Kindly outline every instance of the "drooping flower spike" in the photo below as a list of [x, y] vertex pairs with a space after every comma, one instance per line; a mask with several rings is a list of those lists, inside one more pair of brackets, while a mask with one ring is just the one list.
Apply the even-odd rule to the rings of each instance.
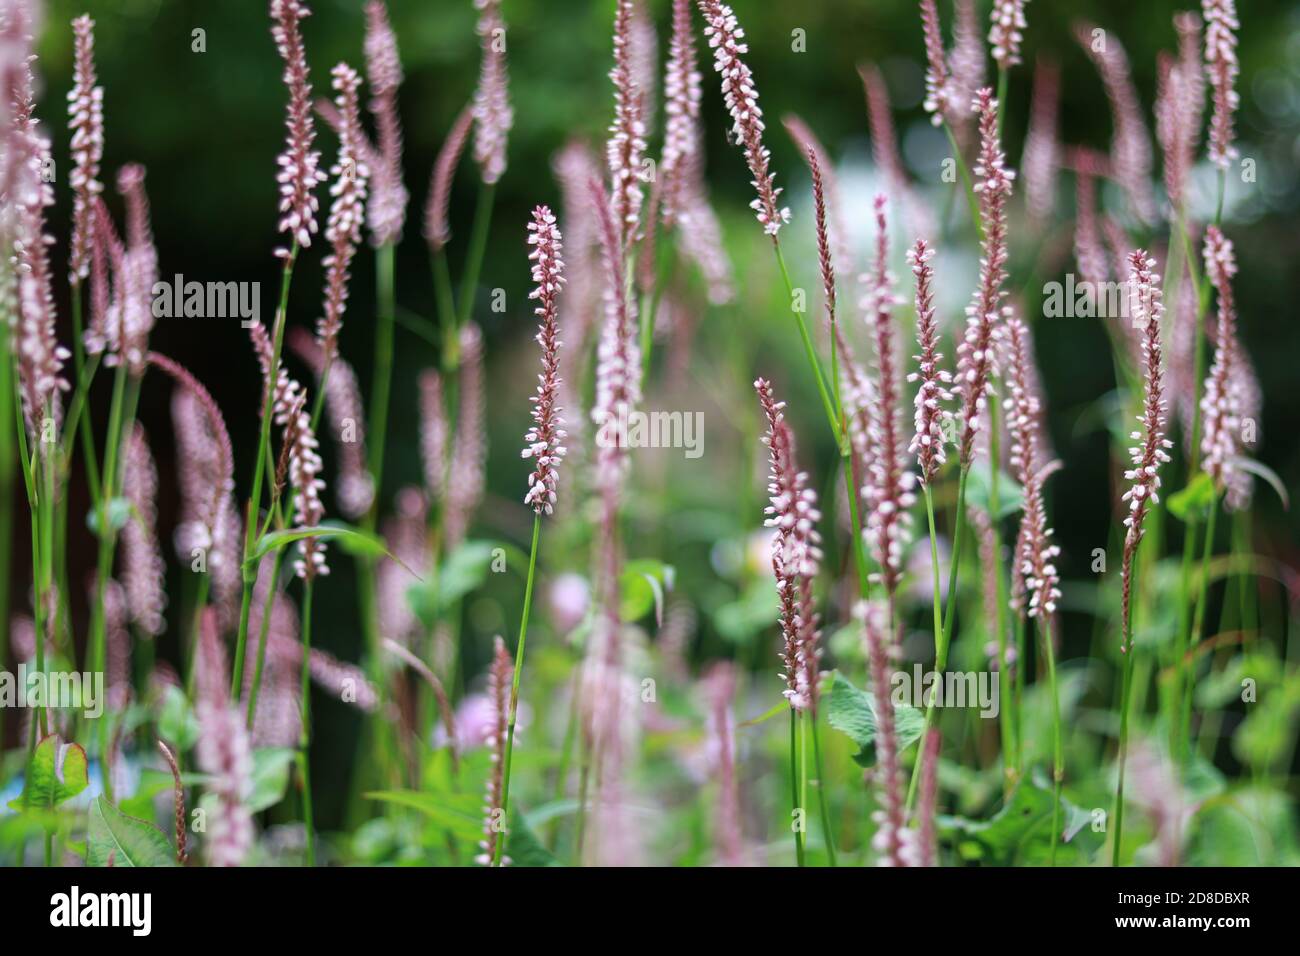
[[480, 13], [477, 28], [482, 49], [482, 55], [479, 81], [473, 100], [473, 108], [475, 139], [473, 150], [475, 162], [479, 165], [482, 181], [486, 184], [495, 184], [506, 170], [508, 134], [513, 124], [513, 111], [509, 101], [508, 78], [506, 60], [506, 27], [501, 15], [499, 0], [473, 0]]
[[770, 383], [761, 378], [754, 383], [768, 428], [763, 441], [769, 451], [770, 479], [768, 489], [770, 503], [766, 509], [765, 527], [775, 529], [771, 545], [771, 559], [779, 600], [783, 648], [780, 655], [784, 665], [785, 696], [796, 711], [816, 710], [820, 655], [819, 619], [815, 609], [812, 587], [819, 570], [822, 555], [817, 524], [820, 520], [816, 492], [807, 486], [809, 476], [798, 470], [793, 432], [783, 416], [784, 402], [776, 402]]
[[696, 0], [706, 22], [705, 35], [715, 54], [714, 69], [721, 76], [724, 100], [733, 120], [733, 134], [742, 147], [758, 196], [751, 204], [765, 233], [775, 237], [782, 226], [789, 221], [789, 209], [777, 206], [781, 189], [774, 186], [774, 176], [769, 167], [770, 153], [763, 143], [764, 124], [752, 73], [742, 57], [749, 49], [743, 41], [745, 35], [730, 7], [716, 0]]

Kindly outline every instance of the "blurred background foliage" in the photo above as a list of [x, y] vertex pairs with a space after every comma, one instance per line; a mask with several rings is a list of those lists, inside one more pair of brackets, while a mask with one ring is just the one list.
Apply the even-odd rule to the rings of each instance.
[[[274, 171], [283, 131], [284, 91], [264, 3], [259, 0], [55, 0], [49, 6], [39, 68], [45, 89], [38, 112], [54, 135], [56, 159], [67, 168], [64, 96], [71, 82], [71, 17], [88, 11], [96, 21], [96, 54], [105, 97], [107, 182], [126, 160], [145, 163], [163, 277], [261, 282], [263, 317], [270, 322], [278, 274]], [[776, 379], [804, 442], [804, 462], [822, 488], [834, 477], [815, 397], [781, 305], [770, 252], [746, 206], [751, 195], [741, 156], [725, 142], [726, 116], [701, 38], [709, 181], [741, 289], [737, 304], [699, 314], [689, 374], [669, 388], [657, 374], [647, 407], [705, 411], [705, 454], [692, 462], [671, 451], [638, 456], [629, 557], [658, 557], [676, 567], [676, 586], [703, 610], [695, 657], [743, 657], [764, 672], [776, 669], [772, 600], [742, 601], [747, 536], [760, 526], [763, 464], [747, 382], [760, 373]], [[938, 171], [948, 146], [921, 111], [924, 66], [920, 24], [912, 0], [808, 0], [797, 4], [735, 0], [767, 118], [773, 165], [795, 217], [784, 236], [799, 286], [816, 287], [807, 173], [778, 119], [793, 111], [810, 123], [838, 163], [857, 240], [867, 240], [870, 197], [880, 179], [872, 163], [858, 64], [874, 61], [885, 72], [906, 163], [935, 212], [951, 207], [962, 250], [940, 250], [940, 302], [950, 330], [968, 296], [976, 265], [960, 201], [950, 207]], [[500, 186], [482, 287], [506, 290], [506, 312], [490, 312], [485, 290], [475, 314], [489, 340], [489, 498], [480, 512], [477, 536], [526, 544], [525, 465], [517, 459], [535, 373], [524, 225], [534, 203], [560, 203], [550, 165], [558, 149], [574, 137], [601, 145], [612, 111], [608, 72], [613, 3], [588, 0], [505, 0], [514, 120], [507, 173]], [[1240, 149], [1259, 163], [1257, 183], [1229, 182], [1227, 232], [1237, 244], [1242, 335], [1263, 383], [1261, 459], [1300, 489], [1300, 344], [1297, 215], [1300, 186], [1300, 9], [1290, 4], [1243, 5]], [[1035, 323], [1052, 437], [1066, 468], [1051, 481], [1051, 511], [1064, 552], [1067, 659], [1111, 639], [1112, 601], [1091, 584], [1091, 549], [1115, 543], [1114, 466], [1102, 397], [1114, 390], [1108, 339], [1095, 319], [1056, 319]], [[471, 0], [389, 0], [406, 73], [400, 104], [406, 139], [404, 166], [412, 203], [397, 268], [398, 303], [412, 314], [431, 317], [433, 297], [421, 213], [435, 151], [477, 83], [478, 48]], [[1101, 83], [1070, 31], [1080, 17], [1113, 31], [1127, 50], [1149, 123], [1157, 52], [1176, 45], [1170, 16], [1192, 0], [1074, 0], [1030, 3], [1024, 65], [1013, 73], [1005, 126], [1009, 162], [1019, 165], [1034, 57], [1051, 57], [1063, 67], [1061, 139], [1107, 149], [1112, 123]], [[233, 433], [242, 493], [255, 438], [259, 374], [248, 341], [237, 320], [163, 319], [152, 345], [186, 364], [215, 393]], [[437, 358], [429, 342], [400, 327], [384, 501], [418, 479], [416, 375]], [[361, 0], [313, 0], [304, 33], [318, 96], [328, 92], [328, 69], [341, 58], [361, 67]], [[337, 825], [352, 753], [355, 718], [340, 707], [319, 707], [316, 763], [323, 825]], [[514, 629], [522, 580], [505, 574], [466, 603], [467, 682], [477, 681], [492, 634]], [[351, 563], [340, 556], [318, 597], [318, 644], [355, 661], [360, 654]], [[1014, 287], [1042, 247], [1061, 247], [1044, 282], [1070, 270], [1072, 182], [1060, 177], [1056, 219], [1040, 237], [1012, 228]], [[374, 294], [372, 260], [363, 253], [356, 263], [342, 349], [368, 383]], [[163, 473], [161, 531], [168, 538], [177, 508], [166, 385], [147, 386], [140, 409]], [[1255, 549], [1296, 568], [1297, 519], [1261, 486], [1254, 511]], [[320, 310], [320, 250], [301, 256], [289, 311], [293, 325], [313, 324]], [[458, 276], [476, 196], [476, 170], [465, 161], [453, 196], [451, 266]], [[586, 550], [556, 534], [543, 545], [545, 571], [586, 570]], [[93, 538], [74, 519], [73, 581], [90, 569]], [[173, 569], [172, 632], [161, 653], [174, 651], [182, 585]], [[66, 241], [69, 199], [63, 187], [52, 223]], [[663, 57], [669, 4], [651, 0]], [[16, 594], [28, 586], [22, 548], [14, 546]], [[1198, 177], [1199, 209], [1212, 201], [1212, 176]], [[85, 488], [73, 487], [73, 515], [85, 514]], [[328, 162], [335, 147], [324, 126], [318, 140]], [[791, 49], [794, 30], [806, 31], [806, 53]], [[1023, 303], [1035, 318], [1037, 289], [1028, 288]], [[202, 29], [207, 52], [193, 52], [193, 31]], [[1103, 200], [1123, 216], [1122, 197], [1106, 194]], [[852, 657], [852, 639], [831, 646]], [[85, 607], [74, 593], [80, 634]], [[940, 0], [946, 33], [952, 5]], [[106, 398], [95, 409], [101, 434]]]

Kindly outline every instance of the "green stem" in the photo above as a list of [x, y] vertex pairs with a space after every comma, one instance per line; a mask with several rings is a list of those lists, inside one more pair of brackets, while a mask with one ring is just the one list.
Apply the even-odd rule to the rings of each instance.
[[821, 823], [823, 836], [831, 867], [837, 867], [837, 862], [831, 820], [826, 790], [826, 781], [823, 769], [819, 738], [819, 732], [815, 716], [810, 713], [809, 718], [813, 743], [814, 763], [820, 807]]
[[473, 313], [477, 287], [485, 252], [492, 214], [495, 188], [494, 184], [485, 184], [480, 188], [461, 291], [461, 299], [458, 326], [463, 327], [469, 320]]
[[[258, 446], [246, 518], [244, 562], [251, 560], [256, 540], [259, 512], [270, 437], [274, 383], [279, 366], [287, 315], [288, 299], [294, 265], [299, 247], [296, 237], [283, 263], [280, 294], [272, 337], [272, 354], [264, 390]], [[256, 583], [259, 569], [256, 564], [244, 569], [240, 619], [232, 675], [231, 698], [238, 699], [246, 648], [252, 590]]]
[[1203, 545], [1194, 617], [1191, 629], [1184, 666], [1185, 679], [1182, 684], [1182, 696], [1179, 720], [1181, 753], [1184, 759], [1190, 757], [1191, 751], [1190, 730], [1192, 703], [1195, 679], [1195, 649], [1201, 640], [1208, 597], [1209, 575], [1209, 565], [1213, 552], [1218, 505], [1217, 500], [1211, 504]]
[[1055, 866], [1058, 846], [1061, 834], [1060, 825], [1060, 811], [1061, 793], [1064, 774], [1064, 761], [1059, 691], [1057, 678], [1056, 657], [1051, 631], [1050, 616], [1042, 616], [1040, 620], [1040, 630], [1044, 645], [1048, 669], [1049, 689], [1053, 710], [1053, 806], [1051, 847], [1049, 859], [1049, 866]]
[[[808, 362], [813, 372], [818, 390], [832, 431], [838, 442], [843, 443], [841, 426], [828, 390], [823, 372], [802, 313], [793, 309], [795, 317]], [[793, 307], [794, 293], [792, 282], [779, 243], [774, 240], [773, 247], [787, 293], [787, 302]]]
[[[959, 475], [957, 500], [954, 521], [955, 526], [947, 594], [947, 604], [942, 627], [936, 638], [935, 674], [937, 680], [941, 680], [947, 665], [956, 601], [956, 590], [965, 523], [964, 516], [968, 469], [963, 467]], [[906, 810], [909, 816], [914, 805], [923, 761], [919, 759], [914, 764], [907, 795]], [[932, 693], [926, 707], [924, 729], [920, 739], [924, 739], [936, 720], [936, 695]]]
[[982, 243], [983, 237], [983, 227], [976, 195], [972, 178], [954, 134], [946, 120], [943, 124], [944, 131], [947, 135], [955, 160], [963, 178], [968, 206], [977, 236]]
[[302, 652], [300, 696], [302, 719], [298, 759], [302, 782], [306, 866], [311, 867], [315, 866], [315, 842], [310, 770], [311, 717], [310, 696], [310, 666], [312, 639], [313, 578], [307, 577], [304, 583], [302, 614]]
[[803, 837], [801, 832], [802, 821], [798, 819], [800, 811], [799, 788], [799, 776], [797, 754], [797, 731], [798, 711], [791, 706], [790, 711], [790, 768], [792, 803], [792, 820], [796, 850], [797, 865], [801, 868], [805, 866]]
[[[1129, 720], [1132, 693], [1134, 649], [1131, 645], [1131, 635], [1126, 634], [1121, 699], [1118, 763], [1118, 779], [1114, 807], [1114, 840], [1112, 848], [1112, 866], [1120, 866], [1124, 805], [1123, 798], [1124, 792]], [[1126, 622], [1126, 631], [1132, 626]]]
[[509, 820], [509, 794], [514, 740], [517, 716], [518, 694], [523, 663], [526, 637], [533, 593], [541, 524], [541, 512], [536, 512], [534, 522], [527, 580], [512, 682], [506, 740], [503, 761], [502, 802], [503, 828], [494, 841], [493, 866], [500, 866], [505, 836], [508, 831], [504, 826]]
[[442, 348], [440, 363], [444, 373], [449, 372], [458, 365], [458, 356], [457, 317], [451, 278], [445, 249], [439, 248], [431, 253], [431, 263], [438, 314], [438, 323], [441, 334]]
[[[247, 727], [251, 734], [254, 727], [256, 711], [265, 662], [267, 642], [275, 598], [277, 594], [279, 574], [282, 566], [284, 549], [280, 548], [275, 551], [271, 576], [268, 583], [259, 629], [253, 679], [247, 704]], [[242, 684], [243, 671], [236, 671], [235, 681]]]

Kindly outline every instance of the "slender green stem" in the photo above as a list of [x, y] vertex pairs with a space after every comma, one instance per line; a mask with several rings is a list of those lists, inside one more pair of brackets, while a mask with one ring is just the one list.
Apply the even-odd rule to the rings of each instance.
[[993, 400], [988, 403], [990, 422], [990, 473], [989, 518], [993, 544], [993, 567], [984, 569], [984, 573], [992, 573], [994, 577], [996, 599], [995, 622], [998, 632], [997, 636], [999, 679], [999, 722], [1003, 753], [1004, 791], [1009, 792], [1014, 780], [1013, 759], [1014, 740], [1013, 733], [1015, 723], [1008, 708], [1010, 689], [1005, 679], [1007, 670], [1007, 641], [1006, 604], [1003, 600], [1003, 570], [1002, 561], [1000, 483], [1001, 469], [999, 407], [998, 401]]
[[[842, 444], [842, 431], [835, 407], [830, 396], [822, 369], [801, 311], [793, 310], [804, 349], [810, 366], [814, 374], [816, 383], [832, 432]], [[793, 285], [779, 243], [774, 240], [773, 246], [787, 294], [787, 303], [793, 306], [794, 296]]]
[[1190, 729], [1192, 704], [1196, 670], [1195, 663], [1195, 649], [1202, 639], [1209, 584], [1209, 564], [1213, 554], [1218, 505], [1217, 500], [1211, 504], [1203, 545], [1194, 616], [1184, 664], [1185, 679], [1181, 687], [1182, 697], [1180, 707], [1180, 753], [1185, 760], [1191, 756]]
[[[270, 371], [264, 390], [258, 446], [246, 518], [244, 557], [246, 563], [251, 559], [257, 539], [258, 519], [269, 448], [274, 378], [279, 366], [287, 315], [288, 300], [294, 265], [299, 246], [295, 237], [283, 264], [280, 296], [274, 322]], [[259, 569], [255, 563], [244, 569], [240, 619], [232, 674], [231, 697], [238, 700], [246, 650], [252, 591], [256, 583]]]
[[[509, 824], [509, 795], [520, 680], [524, 658], [525, 643], [534, 587], [535, 575], [541, 525], [541, 512], [535, 514], [530, 554], [529, 566], [512, 682], [506, 739], [503, 760], [502, 803], [502, 824]], [[503, 828], [494, 842], [493, 866], [500, 866], [503, 848], [508, 830]]]
[[826, 790], [826, 779], [824, 773], [820, 747], [819, 732], [815, 716], [810, 712], [809, 717], [813, 745], [814, 765], [816, 775], [823, 837], [831, 867], [837, 867], [837, 862], [829, 806]]
[[799, 782], [797, 734], [798, 711], [791, 706], [790, 711], [790, 769], [792, 804], [791, 818], [796, 850], [797, 865], [802, 868], [805, 864], [802, 830], [803, 822], [799, 819], [801, 812], [799, 792]]
[[[119, 460], [124, 430], [134, 418], [135, 402], [139, 392], [139, 381], [130, 377], [124, 360], [118, 362], [115, 374], [105, 451], [104, 469], [101, 481], [101, 494], [96, 511], [96, 529], [99, 536], [95, 605], [92, 611], [92, 641], [91, 672], [102, 672], [106, 664], [106, 588], [111, 573], [117, 533], [111, 522], [111, 505], [117, 494], [120, 467]], [[105, 792], [111, 794], [111, 784], [106, 754], [100, 753]]]
[[457, 316], [450, 272], [445, 249], [439, 248], [431, 253], [431, 268], [434, 279], [434, 289], [438, 315], [438, 324], [441, 335], [441, 345], [440, 364], [443, 371], [448, 373], [458, 365], [458, 355]]
[[393, 361], [394, 289], [394, 248], [392, 244], [385, 244], [376, 250], [378, 309], [374, 358], [374, 373], [370, 406], [369, 451], [369, 468], [376, 490], [374, 511], [377, 507], [382, 480]]
[[495, 189], [494, 184], [484, 184], [480, 188], [462, 286], [458, 326], [463, 327], [472, 317], [480, 273], [485, 253], [492, 215]]
[[1058, 846], [1061, 837], [1060, 816], [1061, 793], [1064, 774], [1064, 759], [1059, 690], [1057, 678], [1056, 657], [1051, 630], [1051, 618], [1045, 615], [1040, 618], [1040, 631], [1043, 641], [1048, 669], [1049, 690], [1053, 711], [1053, 803], [1051, 847], [1048, 865], [1055, 866]]
[[302, 653], [300, 682], [301, 726], [298, 760], [302, 781], [303, 812], [304, 816], [306, 865], [312, 868], [315, 864], [315, 842], [310, 770], [311, 719], [310, 692], [310, 668], [312, 641], [313, 578], [305, 578], [302, 606]]
[[[1135, 651], [1131, 644], [1130, 635], [1126, 634], [1121, 697], [1120, 724], [1118, 757], [1118, 778], [1114, 806], [1114, 838], [1112, 848], [1112, 866], [1120, 866], [1124, 807], [1124, 793], [1129, 721], [1133, 678], [1133, 665]], [[1126, 621], [1126, 632], [1130, 629], [1131, 624]]]
[[[936, 637], [935, 672], [938, 680], [942, 680], [942, 674], [946, 669], [954, 617], [958, 571], [966, 521], [964, 516], [968, 469], [963, 467], [959, 474], [956, 510], [954, 516], [954, 534], [947, 593], [947, 605], [942, 626]], [[914, 805], [923, 761], [919, 759], [914, 763], [908, 790], [906, 809], [909, 816]], [[936, 721], [936, 694], [932, 693], [926, 707], [922, 740]]]
[[[250, 732], [254, 729], [256, 711], [264, 668], [269, 630], [275, 598], [277, 596], [278, 580], [283, 561], [284, 549], [280, 548], [275, 551], [272, 570], [267, 586], [259, 629], [253, 677], [247, 704], [247, 726]], [[242, 671], [235, 673], [235, 680], [242, 684]]]
[[944, 130], [947, 135], [954, 158], [963, 178], [968, 207], [971, 215], [973, 225], [979, 239], [983, 241], [983, 226], [973, 182], [969, 169], [962, 155], [959, 145], [949, 124], [945, 121], [943, 125]]

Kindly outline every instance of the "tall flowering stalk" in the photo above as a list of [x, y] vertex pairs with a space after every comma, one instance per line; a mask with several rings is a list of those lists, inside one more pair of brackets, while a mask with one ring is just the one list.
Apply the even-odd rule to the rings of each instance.
[[1238, 154], [1234, 146], [1234, 116], [1240, 101], [1235, 85], [1239, 71], [1236, 31], [1241, 28], [1237, 17], [1235, 0], [1202, 0], [1202, 10], [1205, 22], [1205, 70], [1211, 89], [1212, 113], [1209, 137], [1209, 159], [1220, 168], [1220, 185], [1219, 208], [1222, 208], [1224, 173]]
[[[481, 64], [478, 84], [473, 99], [474, 134], [473, 157], [480, 170], [481, 183], [461, 290], [461, 299], [457, 317], [458, 325], [463, 326], [471, 315], [490, 222], [496, 184], [504, 173], [507, 165], [507, 143], [514, 116], [510, 102], [506, 54], [506, 26], [501, 14], [500, 0], [473, 0], [479, 14], [477, 26], [481, 47]], [[455, 368], [454, 360], [445, 367]]]
[[1144, 533], [1144, 522], [1150, 507], [1159, 502], [1160, 466], [1169, 461], [1168, 449], [1173, 445], [1165, 436], [1166, 408], [1164, 397], [1162, 327], [1164, 309], [1159, 275], [1154, 273], [1155, 262], [1143, 248], [1130, 253], [1129, 289], [1134, 325], [1142, 331], [1144, 393], [1141, 431], [1132, 432], [1132, 439], [1139, 443], [1130, 449], [1132, 468], [1125, 472], [1125, 479], [1133, 483], [1123, 497], [1128, 506], [1122, 564], [1122, 637], [1121, 651], [1124, 656], [1124, 672], [1121, 699], [1118, 779], [1114, 809], [1115, 835], [1112, 851], [1112, 865], [1118, 865], [1121, 853], [1124, 788], [1133, 661], [1132, 610], [1135, 558]]
[[[528, 229], [532, 280], [536, 284], [529, 297], [538, 302], [535, 312], [539, 319], [539, 329], [536, 338], [541, 351], [542, 370], [536, 395], [532, 397], [534, 425], [527, 431], [522, 457], [536, 461], [536, 468], [529, 476], [529, 488], [524, 500], [535, 512], [527, 581], [519, 636], [510, 688], [500, 806], [503, 820], [508, 820], [508, 803], [513, 747], [517, 718], [519, 684], [532, 599], [542, 516], [552, 514], [559, 480], [559, 467], [564, 455], [564, 423], [558, 403], [560, 384], [559, 370], [558, 297], [565, 280], [561, 235], [550, 207], [539, 205], [534, 210]], [[502, 865], [500, 840], [495, 843], [492, 860], [495, 865]]]
[[745, 35], [730, 7], [716, 0], [696, 0], [706, 24], [705, 32], [710, 48], [714, 50], [714, 67], [721, 79], [721, 88], [725, 104], [733, 121], [732, 134], [743, 151], [757, 196], [750, 204], [765, 234], [771, 236], [774, 250], [810, 367], [813, 373], [831, 430], [843, 446], [841, 422], [801, 311], [793, 308], [794, 291], [781, 249], [778, 236], [781, 227], [789, 221], [789, 209], [777, 206], [781, 189], [774, 185], [774, 175], [770, 169], [770, 153], [763, 141], [764, 123], [752, 72], [743, 58], [749, 47], [742, 41]]
[[[1204, 382], [1199, 408], [1203, 429], [1199, 443], [1200, 467], [1213, 483], [1215, 498], [1210, 506], [1202, 549], [1199, 586], [1193, 598], [1194, 615], [1183, 636], [1180, 712], [1176, 737], [1185, 757], [1190, 751], [1190, 719], [1195, 672], [1190, 658], [1193, 646], [1199, 641], [1204, 621], [1209, 581], [1209, 562], [1212, 555], [1220, 496], [1226, 496], [1225, 507], [1230, 510], [1249, 498], [1251, 475], [1238, 465], [1243, 421], [1252, 396], [1248, 385], [1254, 380], [1247, 369], [1237, 330], [1237, 312], [1232, 284], [1237, 268], [1233, 245], [1216, 224], [1206, 229], [1203, 251], [1205, 274], [1217, 298], [1214, 358]], [[1184, 569], [1188, 569], [1190, 552], [1184, 552]]]
[[888, 237], [885, 211], [887, 199], [879, 194], [874, 202], [877, 231], [877, 246], [874, 272], [864, 277], [865, 288], [862, 309], [872, 332], [877, 368], [876, 407], [871, 417], [870, 437], [873, 453], [863, 493], [868, 510], [865, 522], [868, 540], [881, 570], [881, 577], [889, 602], [891, 619], [895, 612], [894, 599], [903, 566], [904, 551], [909, 538], [910, 508], [915, 501], [913, 490], [915, 476], [905, 468], [906, 452], [901, 427], [900, 375], [897, 362], [893, 309], [900, 302], [892, 287], [892, 279], [887, 268]]
[[641, 169], [645, 148], [644, 101], [633, 72], [631, 32], [634, 6], [633, 0], [618, 0], [613, 34], [614, 64], [610, 76], [615, 92], [615, 113], [606, 149], [611, 185], [611, 199], [620, 248], [625, 254], [629, 244], [635, 237], [640, 224], [643, 199]]
[[[771, 560], [780, 608], [778, 617], [784, 642], [780, 656], [784, 666], [785, 696], [791, 706], [791, 736], [790, 759], [793, 811], [802, 807], [802, 774], [798, 769], [796, 736], [806, 714], [813, 726], [823, 830], [831, 866], [836, 865], [820, 765], [820, 749], [816, 732], [816, 719], [821, 655], [819, 618], [812, 589], [821, 563], [820, 535], [815, 527], [820, 520], [815, 491], [808, 487], [808, 476], [797, 468], [794, 434], [784, 416], [785, 402], [777, 402], [769, 382], [760, 378], [754, 384], [768, 428], [762, 443], [768, 448], [770, 472], [765, 526], [774, 530], [771, 545]], [[803, 831], [795, 829], [797, 864], [804, 866]]]
[[919, 351], [915, 357], [919, 370], [908, 375], [908, 381], [917, 383], [914, 405], [914, 434], [906, 450], [917, 458], [920, 482], [926, 505], [933, 587], [932, 611], [936, 648], [943, 635], [941, 581], [932, 489], [940, 468], [945, 462], [945, 429], [953, 414], [944, 406], [952, 401], [950, 372], [939, 365], [944, 356], [938, 350], [938, 332], [932, 286], [934, 275], [931, 263], [935, 252], [925, 239], [918, 239], [908, 251], [907, 259], [915, 280], [916, 335]]
[[[311, 13], [300, 0], [271, 0], [272, 35], [284, 64], [282, 78], [288, 93], [285, 146], [277, 159], [281, 217], [278, 227], [290, 244], [275, 251], [283, 264], [280, 297], [264, 363], [265, 379], [257, 454], [246, 516], [244, 553], [245, 561], [251, 557], [261, 529], [260, 510], [274, 405], [273, 377], [279, 369], [293, 268], [299, 248], [309, 246], [317, 228], [315, 216], [318, 206], [314, 188], [327, 177], [319, 167], [319, 152], [314, 149], [315, 129], [312, 113], [310, 75], [300, 29], [301, 21]], [[233, 670], [235, 681], [243, 670], [253, 589], [256, 581], [256, 568], [251, 579], [245, 578]]]
[[1051, 542], [1052, 532], [1047, 522], [1043, 491], [1047, 468], [1039, 459], [1038, 422], [1040, 407], [1032, 377], [1032, 348], [1027, 327], [1017, 316], [1009, 315], [1006, 324], [1006, 347], [1009, 354], [1007, 380], [1007, 421], [1012, 441], [1009, 460], [1023, 491], [1022, 522], [1014, 559], [1020, 570], [1028, 596], [1027, 616], [1038, 621], [1048, 667], [1049, 693], [1053, 708], [1053, 807], [1050, 861], [1054, 865], [1060, 836], [1060, 799], [1064, 768], [1059, 692], [1057, 682], [1053, 628], [1060, 592], [1059, 575], [1053, 561], [1061, 550]]

